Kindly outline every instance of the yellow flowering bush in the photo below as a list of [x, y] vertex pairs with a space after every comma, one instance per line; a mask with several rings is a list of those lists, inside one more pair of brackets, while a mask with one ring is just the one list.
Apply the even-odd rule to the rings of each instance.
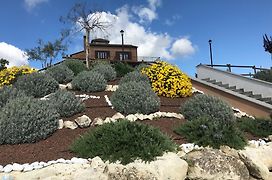
[[142, 69], [141, 71], [142, 73], [147, 75], [151, 81], [152, 85], [152, 89], [159, 95], [162, 96], [174, 98], [175, 97], [187, 97], [192, 95], [192, 84], [190, 78], [185, 74], [176, 66], [174, 66], [166, 62], [162, 61], [156, 61], [156, 62], [148, 67]]
[[0, 87], [6, 85], [10, 85], [14, 83], [19, 76], [26, 74], [30, 74], [37, 71], [37, 70], [34, 69], [27, 66], [20, 66], [22, 67], [13, 66], [13, 67], [5, 69], [1, 71], [0, 72]]

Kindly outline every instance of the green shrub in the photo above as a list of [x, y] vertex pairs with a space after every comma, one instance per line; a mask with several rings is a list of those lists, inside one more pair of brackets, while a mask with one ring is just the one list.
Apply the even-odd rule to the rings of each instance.
[[144, 68], [148, 68], [149, 66], [149, 65], [145, 63], [141, 63], [135, 67], [135, 71], [136, 70], [141, 72]]
[[201, 94], [200, 94], [191, 98], [187, 101], [181, 107], [181, 112], [187, 120], [191, 121], [203, 116], [208, 116], [212, 118], [210, 119], [216, 119], [220, 121], [220, 122], [227, 123], [230, 121], [234, 121], [235, 117], [232, 109], [228, 104], [219, 98], [212, 96]]
[[272, 68], [269, 70], [265, 70], [257, 72], [254, 76], [254, 78], [269, 82], [271, 82], [272, 84]]
[[5, 105], [0, 113], [0, 144], [11, 144], [28, 143], [32, 143], [46, 138], [58, 129], [58, 121], [59, 115], [55, 109], [55, 108], [50, 105], [47, 101], [38, 100], [31, 97], [22, 96], [11, 100]]
[[75, 76], [81, 72], [83, 71], [87, 71], [88, 70], [85, 64], [81, 60], [69, 59], [70, 60], [65, 60], [64, 63], [68, 68], [72, 70]]
[[44, 96], [54, 92], [58, 90], [59, 86], [58, 82], [53, 78], [49, 75], [45, 73], [40, 73], [36, 72], [34, 73], [22, 76], [19, 77], [15, 84], [14, 84], [17, 89], [22, 90], [28, 95], [33, 96], [36, 98], [44, 97]]
[[111, 97], [111, 101], [114, 108], [118, 111], [125, 114], [129, 114], [140, 113], [147, 114], [155, 112], [159, 110], [160, 104], [160, 100], [158, 96], [153, 92], [150, 85], [146, 83], [142, 82], [130, 82], [122, 84], [121, 84], [118, 89], [114, 92], [113, 93]]
[[241, 132], [236, 127], [234, 121], [230, 124], [226, 124], [216, 121], [209, 116], [201, 116], [203, 117], [199, 117], [193, 121], [188, 121], [184, 124], [174, 130], [176, 133], [186, 137], [187, 140], [201, 146], [210, 146], [214, 148], [220, 148], [221, 145], [226, 145], [233, 148], [238, 149], [242, 149], [247, 143], [245, 138]]
[[2, 86], [4, 87], [0, 88], [0, 108], [2, 108], [8, 101], [17, 97], [24, 96], [25, 96], [25, 93], [23, 91], [19, 91], [19, 90], [11, 86]]
[[114, 67], [117, 74], [117, 77], [122, 77], [128, 73], [132, 72], [134, 69], [134, 68], [127, 63], [123, 62], [118, 62], [114, 64]]
[[118, 120], [120, 121], [105, 124], [94, 129], [90, 131], [75, 141], [72, 146], [72, 151], [84, 158], [92, 158], [96, 156], [101, 157], [104, 161], [109, 160], [110, 162], [114, 162], [118, 160], [123, 164], [127, 164], [137, 159], [141, 159], [144, 161], [149, 161], [153, 160], [156, 156], [160, 156], [166, 151], [175, 151], [176, 147], [171, 140], [158, 129], [153, 127], [135, 122], [130, 122], [126, 120]]
[[145, 75], [141, 73], [138, 71], [134, 71], [132, 72], [131, 72], [127, 74], [123, 77], [121, 79], [119, 83], [119, 85], [125, 83], [134, 81], [135, 82], [143, 81], [144, 83], [151, 84], [149, 78]]
[[95, 71], [84, 71], [80, 73], [79, 73], [71, 82], [73, 89], [80, 90], [86, 92], [93, 92], [104, 91], [106, 87], [106, 81], [103, 75]]
[[63, 117], [69, 117], [73, 115], [81, 112], [85, 109], [85, 105], [82, 103], [81, 103], [80, 99], [75, 96], [72, 92], [69, 92], [65, 90], [58, 90], [58, 91], [50, 96], [50, 102], [55, 108], [62, 118]]
[[67, 65], [61, 64], [59, 65], [58, 65], [48, 68], [49, 69], [45, 72], [47, 73], [54, 78], [57, 82], [61, 84], [63, 83], [67, 83], [71, 81], [73, 79], [74, 75], [73, 71], [66, 66]]
[[237, 125], [242, 131], [251, 133], [252, 134], [255, 136], [262, 137], [266, 137], [270, 135], [272, 135], [272, 120], [270, 119], [262, 119], [258, 118], [254, 119], [246, 117], [242, 117], [237, 119]]
[[92, 71], [94, 71], [98, 72], [103, 75], [106, 81], [108, 81], [116, 79], [116, 72], [114, 68], [109, 64], [104, 63], [104, 64], [102, 63], [98, 63], [100, 64], [96, 64], [92, 69]]

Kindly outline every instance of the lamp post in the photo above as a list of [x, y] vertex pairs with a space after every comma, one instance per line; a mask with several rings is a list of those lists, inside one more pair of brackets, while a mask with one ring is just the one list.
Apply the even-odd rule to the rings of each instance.
[[124, 60], [124, 40], [123, 36], [124, 34], [124, 30], [121, 30], [120, 33], [121, 33], [122, 41], [122, 60]]
[[212, 40], [207, 41], [209, 42], [210, 54], [211, 67], [213, 67], [213, 63], [212, 54], [212, 45], [211, 47]]

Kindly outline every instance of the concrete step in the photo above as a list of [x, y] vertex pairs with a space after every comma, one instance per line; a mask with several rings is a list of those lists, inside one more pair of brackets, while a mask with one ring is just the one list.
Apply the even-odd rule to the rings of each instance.
[[259, 100], [267, 103], [272, 102], [272, 98], [270, 97], [266, 97], [268, 98], [261, 98], [257, 100]]
[[212, 83], [216, 83], [216, 80], [207, 80], [207, 82]]
[[248, 96], [258, 100], [262, 98], [261, 94], [255, 94]]
[[252, 96], [253, 94], [253, 92], [251, 91], [248, 91], [240, 93], [247, 96]]
[[236, 92], [241, 94], [245, 92], [243, 88], [239, 88], [241, 89], [233, 89], [232, 91]]
[[230, 86], [226, 88], [230, 90], [235, 90], [236, 88], [236, 86]]
[[209, 81], [211, 79], [209, 78], [203, 78], [205, 79], [200, 79], [204, 81]]

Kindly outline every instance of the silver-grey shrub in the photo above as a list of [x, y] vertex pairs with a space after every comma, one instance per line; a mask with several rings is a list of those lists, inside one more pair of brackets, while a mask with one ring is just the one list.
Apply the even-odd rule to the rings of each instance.
[[70, 82], [73, 78], [74, 76], [74, 72], [70, 69], [64, 64], [58, 64], [60, 65], [53, 66], [47, 69], [46, 72], [47, 73], [55, 79], [58, 83], [63, 84], [61, 83], [66, 83]]
[[110, 81], [116, 79], [117, 74], [114, 68], [108, 63], [98, 63], [93, 66], [92, 71], [96, 71], [102, 74], [104, 77], [106, 81]]
[[24, 96], [25, 96], [25, 93], [12, 86], [2, 86], [4, 87], [0, 88], [0, 108], [2, 108], [8, 101], [17, 97]]
[[149, 67], [149, 65], [145, 63], [141, 63], [135, 67], [136, 72], [137, 71], [141, 71], [144, 67], [145, 68]]
[[160, 106], [160, 100], [158, 96], [153, 92], [150, 85], [144, 82], [129, 82], [127, 83], [121, 84], [117, 90], [112, 94], [111, 99], [112, 104], [115, 109], [120, 112], [126, 114], [132, 114], [136, 113], [149, 114], [158, 111]]
[[107, 83], [103, 75], [95, 71], [82, 71], [84, 72], [80, 72], [71, 82], [73, 89], [82, 91], [87, 92], [95, 92], [104, 91], [106, 87]]
[[0, 112], [0, 144], [8, 144], [31, 143], [36, 142], [42, 139], [45, 139], [53, 133], [58, 129], [58, 121], [59, 115], [54, 107], [50, 105], [47, 101], [44, 101], [30, 97], [22, 96], [11, 100], [4, 106]]
[[36, 98], [40, 98], [45, 96], [58, 90], [59, 88], [59, 83], [53, 78], [49, 75], [45, 73], [41, 73], [35, 72], [35, 73], [24, 75], [19, 77], [17, 81], [15, 82], [14, 86], [18, 89], [23, 91], [28, 95], [33, 96]]
[[235, 117], [232, 108], [226, 102], [219, 98], [212, 96], [201, 94], [202, 95], [197, 95], [193, 97], [187, 101], [181, 106], [180, 110], [181, 112], [187, 120], [192, 121], [204, 116], [208, 116], [209, 118], [221, 123], [226, 123], [234, 121]]
[[85, 105], [81, 102], [79, 98], [76, 97], [74, 93], [64, 90], [58, 90], [57, 92], [51, 95], [50, 94], [49, 101], [55, 108], [62, 118], [63, 117], [69, 117], [73, 115], [81, 112], [85, 109]]
[[150, 81], [148, 77], [146, 77], [148, 76], [141, 73], [138, 71], [134, 71], [132, 72], [131, 72], [127, 74], [123, 77], [120, 80], [119, 85], [125, 83], [134, 81], [135, 82], [143, 81], [145, 83], [150, 84]]

